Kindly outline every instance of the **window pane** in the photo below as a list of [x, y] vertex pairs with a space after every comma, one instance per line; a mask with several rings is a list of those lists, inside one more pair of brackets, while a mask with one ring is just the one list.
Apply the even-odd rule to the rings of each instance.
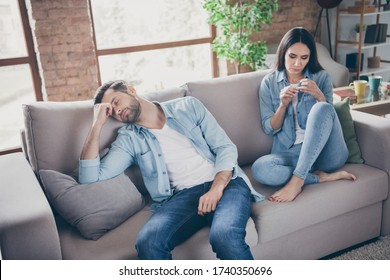
[[14, 0], [0, 0], [0, 59], [22, 57], [27, 56], [27, 51], [24, 39], [24, 35], [20, 15], [18, 4], [18, 1]]
[[207, 79], [212, 77], [211, 68], [211, 61], [210, 44], [197, 45], [164, 49], [116, 55], [101, 56], [99, 60], [101, 71], [102, 82], [117, 79], [123, 79], [131, 83], [135, 86], [139, 93], [180, 86], [186, 82], [193, 80]]
[[190, 39], [210, 37], [207, 12], [202, 7], [202, 1], [198, 0], [117, 0], [113, 1], [101, 0], [92, 0], [92, 6], [97, 44], [97, 49], [102, 49], [167, 42], [178, 41]]
[[0, 90], [0, 150], [21, 146], [20, 135], [20, 129], [24, 128], [22, 109], [22, 104], [30, 102], [35, 100], [34, 90], [31, 75], [30, 69], [28, 65], [18, 65], [16, 66], [0, 67], [0, 80], [2, 83]]

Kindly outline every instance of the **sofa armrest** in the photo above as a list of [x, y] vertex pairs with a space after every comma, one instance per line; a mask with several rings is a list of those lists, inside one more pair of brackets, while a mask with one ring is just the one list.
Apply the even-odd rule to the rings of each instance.
[[[386, 172], [389, 177], [389, 189], [390, 187], [390, 123], [389, 119], [357, 111], [351, 110], [352, 117], [354, 122], [356, 134], [365, 164], [378, 168]], [[384, 200], [383, 209], [381, 235], [386, 235], [390, 234], [390, 199]]]
[[62, 259], [59, 238], [52, 210], [40, 185], [28, 162], [22, 153], [7, 154], [0, 157], [0, 241], [1, 255], [3, 259], [37, 259], [41, 260], [52, 259]]
[[318, 59], [321, 65], [330, 75], [332, 79], [333, 86], [336, 87], [340, 87], [345, 86], [349, 84], [349, 72], [348, 68], [341, 64], [337, 62], [331, 57], [329, 52], [327, 48], [323, 45], [319, 43], [316, 43]]

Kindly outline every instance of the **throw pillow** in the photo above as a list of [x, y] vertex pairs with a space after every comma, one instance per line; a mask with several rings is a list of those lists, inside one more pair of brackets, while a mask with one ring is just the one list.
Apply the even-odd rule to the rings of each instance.
[[72, 177], [53, 170], [40, 170], [39, 174], [45, 191], [49, 201], [59, 214], [70, 224], [78, 229], [82, 236], [88, 239], [96, 240], [110, 230], [113, 229], [144, 207], [144, 199], [137, 189], [128, 177], [123, 173], [111, 179], [89, 184], [80, 184]]
[[360, 148], [356, 137], [354, 125], [350, 111], [349, 103], [350, 104], [349, 96], [342, 101], [335, 103], [334, 106], [340, 122], [343, 132], [344, 139], [348, 148], [349, 154], [347, 161], [347, 163], [363, 163], [364, 161], [362, 157]]

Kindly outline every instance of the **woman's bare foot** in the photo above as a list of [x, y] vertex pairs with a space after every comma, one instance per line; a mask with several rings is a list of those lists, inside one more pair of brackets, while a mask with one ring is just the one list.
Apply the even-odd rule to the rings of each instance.
[[343, 179], [350, 180], [356, 180], [356, 176], [353, 174], [343, 170], [342, 170], [331, 173], [326, 173], [322, 171], [316, 171], [315, 174], [317, 174], [319, 177], [320, 182], [329, 182]]
[[267, 199], [273, 202], [290, 202], [294, 200], [300, 193], [304, 184], [304, 180], [294, 175], [293, 175], [288, 183], [281, 189], [276, 192]]
[[[273, 194], [267, 199], [273, 202], [290, 202], [294, 200], [301, 192], [304, 184], [304, 180], [294, 175], [293, 175], [288, 183], [284, 187]], [[331, 173], [326, 173], [322, 171], [318, 171], [314, 172], [319, 176], [319, 182], [328, 182], [345, 179], [348, 180], [356, 180], [356, 176], [353, 174], [343, 170], [342, 170]]]

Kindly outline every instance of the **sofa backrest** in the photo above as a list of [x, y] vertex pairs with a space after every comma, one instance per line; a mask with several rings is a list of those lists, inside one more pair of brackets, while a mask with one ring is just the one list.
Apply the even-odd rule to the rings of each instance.
[[261, 156], [270, 152], [272, 143], [272, 139], [264, 133], [261, 127], [258, 94], [260, 84], [264, 76], [272, 70], [259, 70], [259, 71], [200, 81], [194, 82], [190, 82], [185, 85], [187, 90], [187, 95], [193, 96], [199, 99], [206, 106], [226, 132], [230, 138], [237, 146], [239, 158], [238, 159], [240, 165], [249, 164]]
[[[239, 161], [240, 165], [251, 163], [260, 156], [270, 152], [271, 146], [271, 139], [263, 133], [260, 124], [258, 93], [260, 82], [268, 70], [254, 72], [207, 80], [191, 82], [182, 87], [149, 93], [143, 96], [150, 100], [163, 101], [187, 95], [191, 95], [201, 100], [214, 116], [237, 146], [239, 155]], [[66, 173], [72, 173], [78, 167], [78, 160], [86, 137], [92, 123], [93, 115], [93, 103], [91, 99], [87, 101], [59, 102], [34, 102], [23, 106], [25, 125], [24, 138], [24, 149], [35, 173], [42, 169], [51, 169]], [[124, 124], [110, 119], [103, 129], [101, 136], [101, 150], [109, 146], [116, 136], [118, 128]]]
[[[23, 105], [23, 109], [25, 126], [25, 130], [21, 136], [24, 136], [23, 143], [24, 151], [32, 167], [33, 171], [37, 173], [40, 169], [47, 169], [56, 170], [68, 174], [73, 172], [78, 167], [78, 160], [85, 140], [92, 123], [93, 117], [93, 103], [91, 99], [87, 101], [57, 102], [35, 102]], [[123, 124], [110, 118], [108, 122], [104, 127], [101, 134], [101, 149], [107, 148], [115, 138], [118, 130]], [[186, 90], [179, 88], [174, 88], [148, 94], [146, 97], [155, 100], [161, 101], [184, 96]]]

